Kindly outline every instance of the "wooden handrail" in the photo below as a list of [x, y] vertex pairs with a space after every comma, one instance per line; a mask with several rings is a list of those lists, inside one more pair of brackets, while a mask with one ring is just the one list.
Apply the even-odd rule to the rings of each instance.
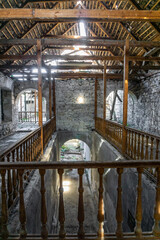
[[[65, 207], [63, 197], [63, 176], [64, 170], [69, 168], [76, 169], [79, 176], [79, 188], [76, 192], [79, 194], [78, 209], [78, 220], [79, 224], [78, 233], [73, 235], [75, 239], [86, 239], [90, 238], [95, 239], [122, 239], [124, 235], [129, 239], [159, 239], [160, 233], [159, 223], [160, 219], [159, 211], [160, 183], [160, 161], [126, 161], [110, 162], [67, 162], [53, 162], [21, 163], [23, 162], [15, 163], [0, 163], [0, 174], [2, 178], [2, 203], [3, 207], [2, 222], [2, 230], [0, 234], [0, 238], [11, 239], [15, 240], [18, 239], [64, 239], [72, 236], [65, 233]], [[23, 182], [23, 174], [26, 169], [39, 169], [39, 171], [41, 182], [40, 188], [41, 198], [41, 233], [34, 235], [28, 235], [26, 229], [26, 218]], [[98, 203], [98, 210], [97, 214], [98, 218], [99, 226], [97, 226], [97, 232], [91, 233], [89, 234], [84, 232], [83, 223], [85, 219], [83, 197], [83, 174], [85, 168], [97, 169], [97, 172], [99, 176]], [[134, 232], [130, 233], [123, 233], [122, 224], [123, 217], [122, 200], [122, 193], [123, 189], [122, 182], [122, 177], [124, 168], [135, 168], [138, 173], [137, 201], [136, 208], [136, 226]], [[143, 170], [146, 166], [149, 167], [156, 168], [157, 176], [157, 182], [154, 215], [154, 224], [152, 232], [143, 232], [141, 228], [142, 212], [142, 174]], [[117, 203], [116, 214], [117, 228], [115, 233], [109, 234], [105, 234], [103, 229], [104, 221], [104, 207], [105, 203], [103, 197], [104, 188], [103, 183], [103, 176], [105, 168], [117, 169]], [[45, 194], [46, 190], [45, 183], [45, 175], [47, 169], [55, 169], [58, 171], [60, 180], [59, 193], [59, 226], [60, 224], [59, 235], [48, 235], [47, 226], [47, 211], [46, 204], [47, 200]], [[15, 234], [9, 235], [7, 228], [7, 221], [8, 217], [7, 208], [7, 203], [6, 192], [8, 196], [10, 192], [6, 190], [5, 178], [6, 172], [12, 169], [16, 169], [18, 173], [17, 183], [19, 186], [19, 213], [20, 229], [19, 234], [15, 235]]]
[[156, 168], [160, 166], [160, 160], [147, 161], [143, 160], [144, 161], [130, 160], [131, 161], [125, 160], [126, 161], [122, 160], [124, 161], [120, 161], [112, 162], [114, 161], [104, 162], [80, 161], [73, 162], [73, 161], [53, 162], [18, 162], [12, 163], [0, 162], [0, 169], [47, 169], [66, 169], [71, 168], [75, 169], [84, 168], [130, 168], [141, 168], [152, 167]]
[[128, 127], [124, 127], [128, 130], [130, 130], [135, 132], [138, 133], [151, 137], [155, 138], [159, 140], [160, 140], [160, 136], [151, 134], [150, 133], [139, 130], [135, 129], [137, 128], [133, 128], [126, 126]]
[[26, 136], [24, 137], [20, 140], [16, 142], [17, 143], [10, 146], [12, 147], [10, 147], [6, 150], [3, 151], [0, 155], [0, 159], [7, 155], [22, 144], [33, 136], [37, 133], [38, 133], [39, 130], [40, 132], [40, 127], [39, 127], [35, 130], [34, 130]]

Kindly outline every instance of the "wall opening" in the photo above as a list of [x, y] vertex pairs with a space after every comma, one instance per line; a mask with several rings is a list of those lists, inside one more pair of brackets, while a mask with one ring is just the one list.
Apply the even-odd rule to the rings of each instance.
[[[38, 106], [38, 91], [33, 89], [29, 89], [25, 90], [19, 94], [17, 100], [18, 118], [18, 122], [31, 122], [38, 123], [39, 119]], [[43, 122], [47, 121], [46, 120], [46, 100], [43, 96], [42, 99], [42, 112]]]
[[0, 103], [1, 101], [1, 121], [4, 122], [11, 122], [12, 120], [12, 92], [10, 90], [2, 89], [1, 88], [1, 93], [0, 95], [1, 99]]
[[[108, 96], [106, 100], [106, 119], [112, 120], [122, 124], [123, 122], [123, 90], [114, 90], [116, 91], [112, 91]], [[135, 116], [137, 100], [136, 96], [130, 91], [129, 90], [128, 97], [128, 119], [127, 123], [130, 127], [131, 126], [135, 125]]]

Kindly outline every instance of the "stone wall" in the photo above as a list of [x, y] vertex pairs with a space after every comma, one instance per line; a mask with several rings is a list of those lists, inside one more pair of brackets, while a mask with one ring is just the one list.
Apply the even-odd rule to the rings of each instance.
[[[122, 195], [123, 217], [123, 232], [130, 232], [134, 226], [135, 219], [136, 201], [137, 193], [138, 175], [136, 169], [124, 169], [122, 176]], [[117, 227], [116, 220], [117, 195], [117, 184], [118, 180], [117, 171], [114, 169], [109, 169], [105, 168], [103, 177], [104, 195], [104, 203], [105, 215], [104, 228], [106, 232], [115, 232]], [[145, 175], [142, 175], [142, 210], [143, 214], [142, 225], [142, 231], [151, 231], [154, 223], [153, 217], [155, 201], [155, 189], [156, 185], [149, 180]], [[102, 161], [106, 162], [115, 161], [122, 161], [124, 160], [120, 153], [98, 134], [95, 132], [93, 132], [93, 151], [92, 149], [93, 156], [92, 161]], [[98, 202], [99, 175], [97, 174], [97, 170], [92, 170], [92, 188], [96, 201]], [[133, 225], [128, 223], [133, 221]]]
[[[128, 126], [133, 127], [140, 130], [152, 133], [158, 135], [160, 134], [160, 97], [159, 99], [160, 93], [160, 73], [154, 71], [150, 71], [147, 76], [145, 80], [139, 80], [139, 83], [134, 83], [129, 80], [129, 88], [128, 111]], [[97, 113], [98, 117], [103, 117], [103, 81], [99, 79], [98, 94], [98, 106]], [[123, 90], [123, 81], [107, 81], [106, 92], [108, 97], [112, 91], [119, 90]], [[116, 110], [117, 119], [115, 118], [113, 119], [121, 123], [122, 123], [123, 119], [123, 104], [117, 98], [116, 101], [115, 112]], [[123, 102], [123, 92], [119, 92], [120, 97]], [[110, 115], [109, 111], [107, 111], [107, 119], [109, 119]]]
[[[13, 80], [10, 78], [1, 73], [0, 74], [0, 138], [1, 138], [8, 135], [8, 134], [12, 133], [15, 128], [16, 124], [14, 113], [15, 113], [15, 108], [13, 92]], [[5, 116], [4, 115], [4, 119], [2, 119], [2, 106], [4, 110], [3, 112]], [[2, 100], [2, 96], [4, 100], [2, 104]]]
[[[56, 103], [57, 125], [57, 130], [80, 131], [86, 131], [90, 130], [94, 128], [94, 87], [95, 81], [93, 80], [85, 80], [80, 79], [76, 80], [57, 80], [56, 83]], [[80, 104], [78, 104], [77, 99], [79, 97], [83, 97], [84, 101], [84, 103]]]
[[152, 72], [149, 73], [149, 76], [151, 73], [156, 75], [149, 77], [145, 80], [140, 82], [139, 90], [137, 91], [138, 97], [137, 105], [136, 110], [134, 116], [135, 125], [138, 129], [158, 135], [160, 134], [160, 73]]

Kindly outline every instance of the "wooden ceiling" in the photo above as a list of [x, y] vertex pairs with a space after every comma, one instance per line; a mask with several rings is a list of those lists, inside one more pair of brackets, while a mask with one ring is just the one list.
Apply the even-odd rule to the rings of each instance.
[[[41, 0], [0, 0], [0, 8], [5, 9], [21, 8], [40, 9], [87, 9], [94, 10], [92, 9], [105, 10], [151, 10], [155, 11], [160, 9], [160, 0], [120, 0], [116, 1], [114, 0], [106, 1], [95, 0], [81, 1], [47, 0], [49, 1]], [[126, 39], [140, 41], [151, 41], [160, 42], [160, 21], [148, 22], [150, 21], [120, 21], [116, 22], [104, 21], [84, 21], [86, 36], [89, 37], [107, 38], [111, 40], [124, 40]], [[80, 24], [76, 21], [59, 22], [42, 20], [5, 20], [0, 22], [0, 39], [22, 39], [55, 38], [55, 36], [80, 36]], [[99, 56], [103, 56], [100, 60], [94, 60], [94, 64], [99, 65], [103, 64], [103, 57], [107, 56], [123, 56], [124, 50], [121, 46], [117, 47], [115, 46], [107, 47], [99, 45], [100, 46], [86, 46], [85, 52], [90, 55]], [[26, 45], [16, 45], [10, 46], [0, 45], [0, 55], [36, 55], [37, 49], [35, 45], [30, 46]], [[149, 57], [154, 56], [158, 57], [160, 53], [160, 48], [151, 48], [142, 46], [144, 47], [130, 47], [130, 56]], [[78, 53], [79, 49], [75, 49], [74, 46], [60, 45], [43, 47], [43, 55], [60, 55], [67, 49]], [[14, 60], [9, 59], [5, 60], [0, 60], [0, 65], [12, 66], [13, 65], [36, 64], [36, 60]], [[115, 61], [110, 58], [112, 60], [106, 60], [107, 65], [115, 65]], [[142, 65], [149, 64], [147, 62], [136, 63]], [[151, 64], [159, 65], [159, 60]], [[119, 65], [122, 65], [119, 60]], [[9, 70], [2, 70], [7, 72]]]

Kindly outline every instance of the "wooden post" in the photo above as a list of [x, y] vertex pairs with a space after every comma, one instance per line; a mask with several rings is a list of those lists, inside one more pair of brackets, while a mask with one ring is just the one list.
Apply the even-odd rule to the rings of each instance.
[[37, 41], [37, 57], [38, 73], [38, 104], [39, 120], [39, 125], [41, 128], [41, 152], [43, 155], [43, 129], [42, 112], [42, 75], [41, 71], [42, 67], [42, 57], [41, 53], [42, 49], [41, 41], [39, 38]]
[[56, 117], [56, 102], [55, 89], [55, 79], [53, 79], [53, 86], [52, 84], [53, 92], [53, 116]]
[[97, 91], [98, 81], [96, 77], [95, 82], [95, 121], [97, 117]]
[[160, 223], [159, 225], [160, 221], [160, 168], [157, 168], [157, 180], [156, 195], [156, 201], [154, 211], [154, 221], [153, 232], [154, 236], [159, 237], [160, 235]]
[[18, 122], [22, 122], [22, 94], [20, 97], [20, 112], [21, 112], [19, 117], [20, 119], [19, 118], [20, 121]]
[[63, 176], [64, 170], [62, 169], [58, 169], [59, 178], [60, 180], [59, 195], [59, 224], [60, 222], [59, 237], [63, 239], [64, 239], [66, 234], [64, 229], [65, 215], [64, 207], [63, 192]]
[[103, 82], [104, 86], [104, 90], [103, 103], [103, 118], [105, 122], [106, 116], [106, 63], [104, 66]]
[[51, 95], [51, 70], [50, 68], [48, 74], [49, 88], [49, 119], [53, 118], [52, 117], [52, 108]]
[[104, 209], [103, 194], [103, 177], [104, 169], [102, 168], [98, 168], [99, 178], [99, 195], [98, 210], [98, 223], [99, 221], [98, 237], [99, 239], [103, 239], [104, 235], [104, 231], [103, 227], [104, 221]]
[[35, 90], [35, 124], [36, 122], [36, 107], [37, 109], [36, 102], [37, 94]]
[[8, 240], [8, 234], [9, 236], [7, 226], [8, 217], [7, 204], [6, 188], [6, 185], [5, 180], [6, 170], [0, 170], [2, 180], [0, 181], [2, 181], [1, 188], [1, 189], [2, 207], [1, 205], [2, 210], [0, 211], [2, 211], [1, 228], [1, 233], [2, 239], [6, 240], [7, 238]]
[[127, 125], [127, 117], [128, 101], [128, 85], [129, 69], [129, 39], [127, 39], [126, 42], [124, 49], [124, 80], [123, 85], [124, 83], [123, 87], [124, 91], [123, 98], [123, 127], [122, 144], [122, 153], [124, 154], [126, 153], [127, 141], [127, 132], [125, 128]]

